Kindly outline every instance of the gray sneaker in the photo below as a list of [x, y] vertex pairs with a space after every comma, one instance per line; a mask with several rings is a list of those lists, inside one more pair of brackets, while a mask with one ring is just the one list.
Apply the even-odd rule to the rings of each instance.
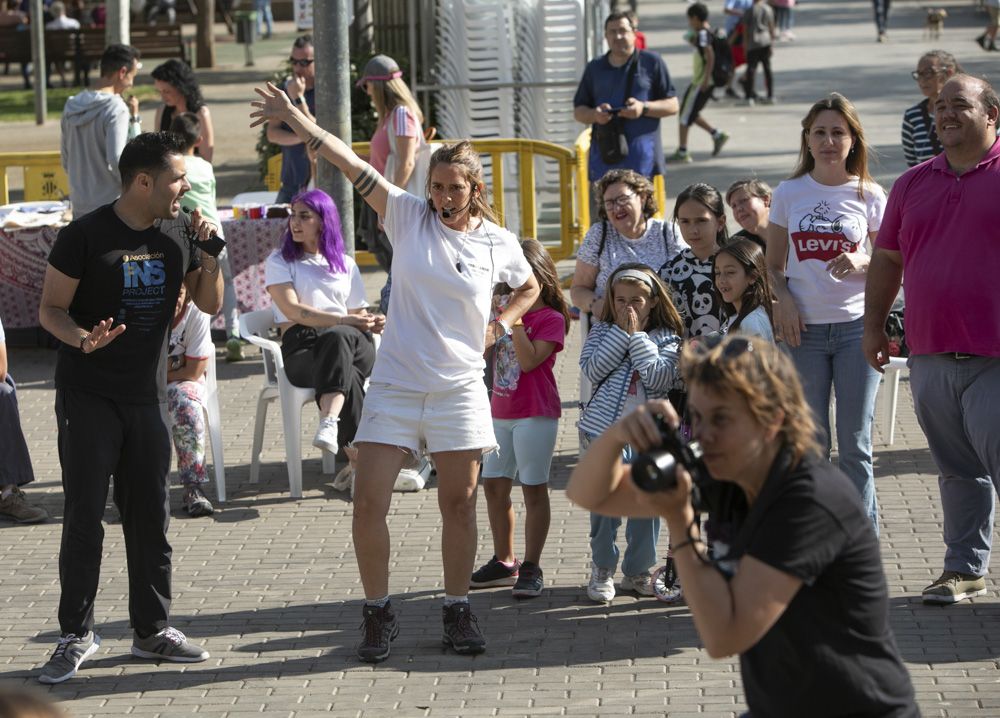
[[71, 634], [59, 638], [54, 652], [37, 677], [38, 682], [47, 684], [56, 684], [67, 680], [75, 675], [80, 665], [95, 653], [100, 645], [101, 639], [92, 630], [81, 637]]
[[924, 604], [953, 604], [965, 599], [982, 595], [986, 593], [986, 585], [983, 577], [952, 571], [944, 571], [940, 577], [922, 591], [922, 599]]
[[189, 642], [182, 632], [172, 627], [167, 627], [158, 633], [146, 638], [141, 638], [135, 633], [131, 653], [136, 657], [175, 662], [189, 663], [200, 662], [209, 658], [209, 653], [204, 649]]

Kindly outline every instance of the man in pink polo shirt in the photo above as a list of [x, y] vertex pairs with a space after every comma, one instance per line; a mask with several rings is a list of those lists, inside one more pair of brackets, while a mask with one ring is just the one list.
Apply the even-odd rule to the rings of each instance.
[[966, 75], [956, 75], [945, 84], [935, 104], [935, 123], [944, 153], [907, 171], [893, 185], [868, 272], [863, 350], [870, 364], [878, 369], [888, 362], [888, 338], [883, 326], [904, 274], [906, 278], [905, 336], [911, 350], [910, 379], [916, 412], [938, 470], [946, 549], [943, 574], [922, 592], [924, 603], [949, 604], [986, 593], [985, 576], [989, 563], [997, 483], [1000, 479], [1000, 436], [997, 419], [1000, 402], [1000, 291], [995, 287], [1000, 268], [1000, 144], [996, 139], [1000, 100], [988, 82]]

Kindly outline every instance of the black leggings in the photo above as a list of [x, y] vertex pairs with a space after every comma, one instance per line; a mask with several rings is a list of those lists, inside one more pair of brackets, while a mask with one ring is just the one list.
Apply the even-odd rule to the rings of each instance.
[[770, 60], [772, 52], [771, 46], [756, 48], [747, 52], [747, 67], [745, 85], [746, 96], [749, 98], [756, 98], [755, 83], [755, 73], [758, 64], [762, 65], [764, 73], [764, 78], [767, 95], [768, 98], [773, 98], [773, 80]]
[[317, 402], [323, 394], [342, 393], [346, 400], [340, 415], [338, 437], [342, 446], [353, 440], [361, 417], [364, 394], [364, 382], [371, 372], [376, 357], [371, 335], [352, 327], [339, 325], [319, 335], [314, 328], [294, 324], [282, 333], [282, 354], [288, 379], [294, 386], [314, 388]]

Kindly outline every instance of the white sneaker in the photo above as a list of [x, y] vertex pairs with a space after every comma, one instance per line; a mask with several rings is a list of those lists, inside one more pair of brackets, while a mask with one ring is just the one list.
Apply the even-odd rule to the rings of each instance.
[[648, 571], [632, 576], [625, 576], [620, 583], [620, 589], [623, 591], [630, 591], [642, 596], [656, 596], [652, 575]]
[[328, 451], [333, 454], [337, 453], [339, 448], [338, 443], [338, 429], [339, 419], [331, 417], [325, 417], [320, 420], [319, 426], [312, 442], [313, 446]]
[[394, 491], [413, 492], [422, 490], [426, 485], [429, 476], [431, 472], [431, 468], [429, 460], [425, 457], [421, 457], [417, 462], [415, 466], [403, 468], [397, 476], [394, 486]]
[[613, 579], [614, 573], [614, 569], [609, 569], [601, 568], [592, 562], [591, 567], [591, 576], [587, 590], [587, 594], [590, 599], [597, 602], [609, 602], [614, 599], [616, 593]]

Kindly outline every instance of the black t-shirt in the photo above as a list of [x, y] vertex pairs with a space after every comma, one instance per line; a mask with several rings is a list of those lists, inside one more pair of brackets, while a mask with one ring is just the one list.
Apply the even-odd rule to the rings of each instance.
[[138, 231], [129, 228], [115, 213], [113, 204], [108, 204], [61, 229], [48, 258], [49, 265], [80, 282], [69, 308], [69, 314], [78, 325], [89, 330], [102, 319], [113, 318], [115, 326], [125, 323], [127, 329], [107, 346], [85, 355], [76, 346], [60, 345], [55, 374], [56, 388], [82, 389], [126, 403], [136, 404], [157, 403], [165, 399], [166, 359], [168, 332], [182, 281], [186, 273], [198, 268], [200, 264], [185, 235], [189, 221], [183, 214], [175, 220], [159, 220], [149, 229]]
[[910, 677], [901, 660], [888, 621], [887, 591], [876, 535], [862, 507], [857, 490], [843, 474], [826, 461], [809, 457], [791, 469], [786, 454], [779, 455], [761, 492], [735, 534], [730, 558], [749, 555], [804, 582], [783, 614], [758, 643], [741, 655], [742, 677], [749, 709], [754, 718], [773, 716], [918, 716]]

